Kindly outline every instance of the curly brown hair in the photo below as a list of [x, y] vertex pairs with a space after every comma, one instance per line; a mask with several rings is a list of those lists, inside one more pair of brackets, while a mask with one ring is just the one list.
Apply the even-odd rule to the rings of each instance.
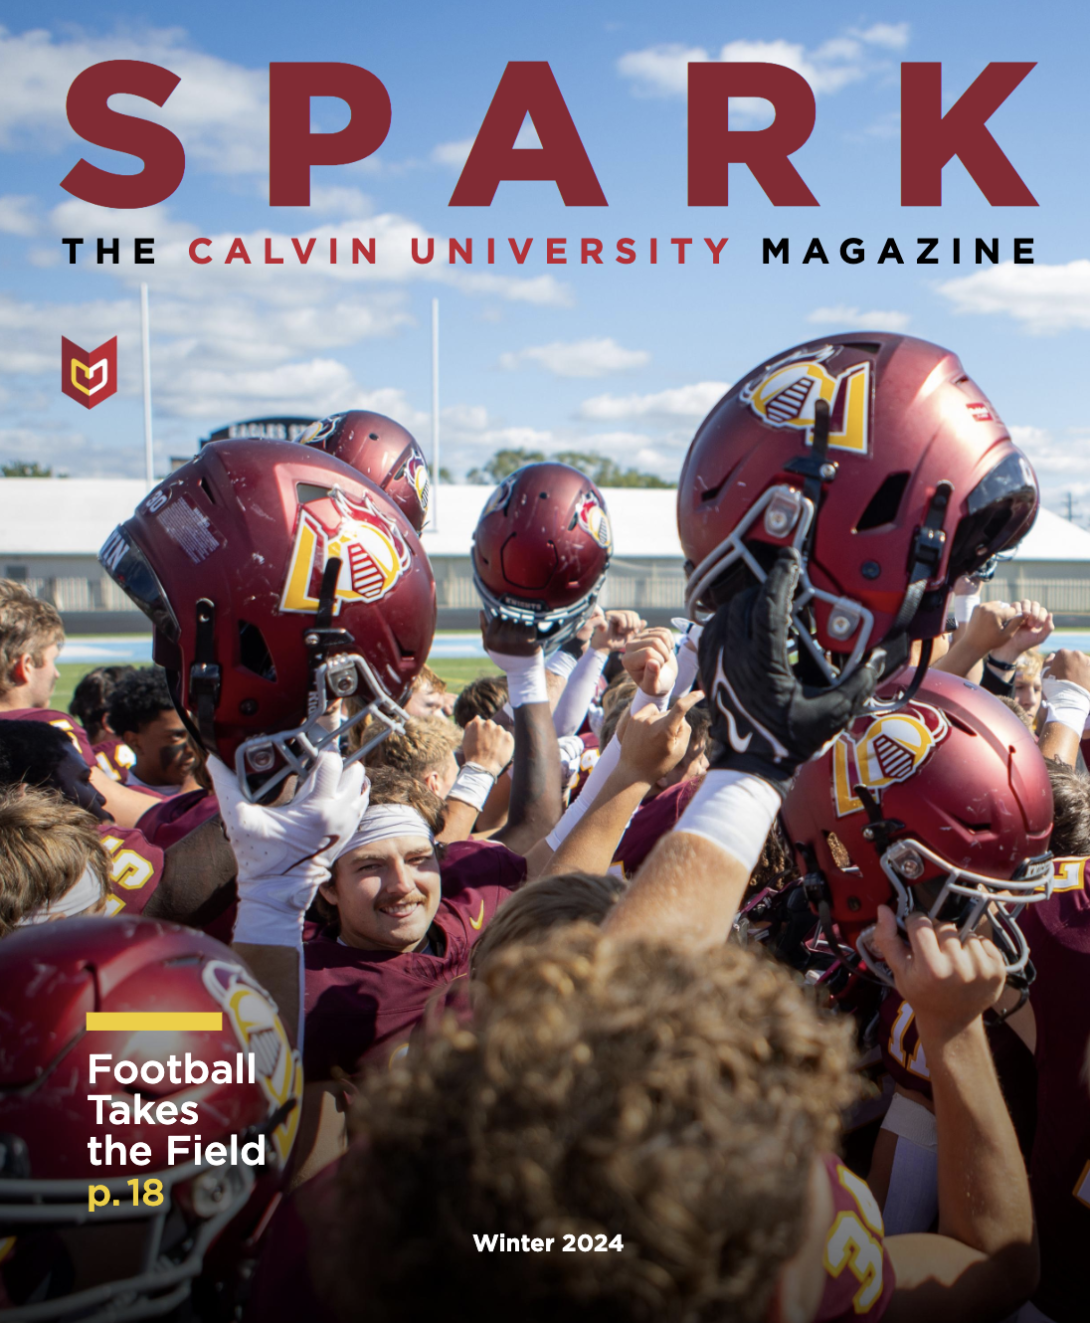
[[509, 695], [506, 674], [481, 676], [467, 684], [456, 697], [452, 715], [456, 724], [464, 729], [474, 717], [493, 720], [497, 712], [507, 703]]
[[421, 779], [430, 771], [440, 770], [462, 742], [463, 734], [461, 729], [445, 718], [434, 717], [420, 719], [412, 718], [406, 723], [404, 731], [393, 731], [366, 756], [368, 770], [382, 766], [395, 768], [416, 779]]
[[[441, 1030], [391, 1072], [375, 1072], [364, 1082], [352, 1116], [356, 1141], [341, 1162], [324, 1267], [316, 1265], [344, 1318], [421, 1323], [458, 1301], [471, 1302], [474, 1318], [515, 1317], [522, 1323], [724, 1323], [755, 1323], [765, 1317], [780, 1269], [798, 1249], [805, 1229], [811, 1162], [836, 1144], [840, 1114], [856, 1095], [850, 1025], [820, 1014], [789, 974], [768, 959], [731, 945], [700, 955], [649, 943], [613, 941], [584, 924], [500, 952], [482, 973], [483, 994], [474, 1031], [448, 1017]], [[507, 1237], [553, 1238], [546, 1252], [481, 1253], [479, 1236]], [[621, 1252], [564, 1253], [564, 1236], [623, 1237]]]

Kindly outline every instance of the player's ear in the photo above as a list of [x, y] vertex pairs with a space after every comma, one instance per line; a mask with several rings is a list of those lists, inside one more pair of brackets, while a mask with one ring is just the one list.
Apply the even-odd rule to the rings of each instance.
[[337, 896], [335, 883], [332, 879], [320, 884], [318, 890], [319, 894], [326, 902], [334, 907], [337, 907]]
[[18, 657], [13, 664], [11, 670], [11, 679], [14, 686], [25, 684], [30, 680], [30, 672], [33, 667], [33, 658], [31, 653], [25, 653]]

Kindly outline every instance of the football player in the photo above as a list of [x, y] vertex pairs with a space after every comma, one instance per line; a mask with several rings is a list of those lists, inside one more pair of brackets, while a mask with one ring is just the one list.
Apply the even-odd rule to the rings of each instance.
[[233, 901], [236, 863], [218, 822], [211, 822], [165, 849], [149, 840], [140, 828], [123, 828], [114, 823], [105, 810], [105, 801], [91, 782], [91, 773], [63, 732], [31, 722], [11, 722], [0, 725], [0, 789], [14, 793], [23, 785], [53, 791], [92, 816], [107, 860], [107, 914], [142, 914], [202, 928], [214, 922]]
[[65, 713], [47, 707], [59, 676], [56, 661], [64, 641], [64, 631], [60, 616], [53, 606], [34, 597], [20, 583], [0, 579], [0, 718], [40, 722], [60, 728], [71, 738], [92, 773], [92, 783], [108, 803], [111, 816], [120, 824], [132, 827], [147, 807], [146, 798], [121, 785], [99, 767], [85, 731]]
[[124, 783], [134, 759], [131, 749], [109, 728], [107, 717], [110, 694], [119, 680], [134, 668], [127, 665], [108, 665], [94, 668], [86, 672], [75, 687], [68, 710], [83, 726], [92, 747], [97, 763], [108, 776]]
[[134, 760], [125, 783], [154, 797], [167, 798], [196, 788], [191, 775], [195, 760], [186, 728], [174, 707], [163, 670], [153, 667], [132, 670], [118, 681], [111, 694], [107, 713], [110, 726], [133, 752]]

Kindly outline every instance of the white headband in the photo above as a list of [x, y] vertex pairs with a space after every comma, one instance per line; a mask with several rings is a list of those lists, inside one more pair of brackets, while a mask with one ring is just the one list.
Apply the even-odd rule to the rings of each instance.
[[101, 880], [88, 865], [81, 877], [66, 893], [51, 903], [28, 912], [15, 926], [20, 928], [39, 925], [60, 917], [72, 917], [96, 905], [101, 901], [103, 892]]
[[378, 841], [401, 836], [424, 836], [434, 846], [434, 834], [417, 810], [405, 804], [388, 804], [370, 807], [365, 814], [356, 833], [339, 853], [338, 859], [358, 848]]

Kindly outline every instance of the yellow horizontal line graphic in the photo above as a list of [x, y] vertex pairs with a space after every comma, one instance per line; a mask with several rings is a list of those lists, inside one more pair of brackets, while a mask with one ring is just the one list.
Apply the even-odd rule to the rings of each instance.
[[164, 1030], [183, 1031], [218, 1031], [222, 1029], [222, 1012], [86, 1012], [86, 1027], [88, 1031], [160, 1031]]

